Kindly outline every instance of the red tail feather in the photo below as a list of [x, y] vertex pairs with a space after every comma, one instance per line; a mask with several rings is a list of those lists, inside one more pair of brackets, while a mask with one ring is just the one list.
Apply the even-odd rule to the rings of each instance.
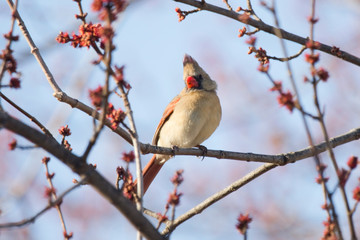
[[[163, 165], [156, 162], [156, 155], [153, 155], [153, 156], [146, 166], [144, 168], [142, 173], [143, 175], [143, 181], [144, 195], [145, 193], [152, 182], [162, 167]], [[136, 186], [137, 180], [137, 179], [134, 182]]]

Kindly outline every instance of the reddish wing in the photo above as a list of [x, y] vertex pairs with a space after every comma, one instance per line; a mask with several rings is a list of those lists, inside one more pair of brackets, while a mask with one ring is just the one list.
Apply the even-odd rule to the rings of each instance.
[[181, 98], [180, 96], [176, 96], [168, 105], [165, 110], [161, 119], [159, 123], [153, 138], [152, 144], [155, 145], [157, 145], [158, 140], [161, 129], [164, 124], [169, 118], [172, 113], [173, 113], [175, 106], [180, 99]]

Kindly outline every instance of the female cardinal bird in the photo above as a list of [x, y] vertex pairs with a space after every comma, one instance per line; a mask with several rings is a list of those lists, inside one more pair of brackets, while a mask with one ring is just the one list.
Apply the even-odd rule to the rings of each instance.
[[[157, 146], [166, 147], [171, 147], [188, 148], [198, 146], [212, 134], [218, 126], [221, 118], [221, 108], [219, 99], [216, 93], [217, 85], [190, 55], [185, 55], [183, 62], [183, 78], [185, 82], [185, 87], [169, 104], [165, 110], [153, 138], [152, 144]], [[167, 155], [155, 154], [143, 170], [144, 194], [163, 165], [171, 156]]]

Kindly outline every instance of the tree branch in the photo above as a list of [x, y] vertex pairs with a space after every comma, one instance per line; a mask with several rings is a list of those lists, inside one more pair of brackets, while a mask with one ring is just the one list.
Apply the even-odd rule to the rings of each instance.
[[[235, 20], [252, 26], [270, 34], [277, 35], [278, 31], [284, 39], [300, 44], [304, 46], [308, 39], [286, 31], [285, 30], [276, 28], [261, 21], [250, 18], [247, 14], [240, 14], [236, 12], [225, 9], [211, 4], [205, 3], [200, 2], [202, 1], [188, 0], [174, 0], [174, 1], [183, 3], [189, 5], [211, 12], [231, 18]], [[346, 52], [328, 45], [321, 43], [319, 50], [354, 64], [360, 67], [360, 58], [357, 57]]]
[[205, 209], [228, 195], [233, 192], [237, 190], [251, 181], [256, 178], [274, 168], [278, 166], [275, 164], [264, 164], [258, 168], [248, 174], [217, 193], [211, 196], [187, 212], [176, 219], [172, 224], [167, 226], [162, 233], [165, 235], [173, 231], [180, 224], [192, 217], [201, 213]]
[[45, 150], [57, 158], [66, 165], [83, 178], [86, 178], [88, 183], [124, 215], [133, 226], [143, 234], [147, 239], [164, 239], [149, 221], [141, 213], [137, 211], [136, 207], [127, 199], [110, 183], [101, 175], [95, 170], [93, 166], [87, 164], [78, 157], [67, 150], [54, 139], [49, 137], [17, 120], [13, 118], [4, 112], [0, 110], [0, 127], [3, 127], [23, 137], [37, 145], [40, 146]]
[[54, 200], [50, 201], [48, 205], [32, 217], [16, 222], [13, 222], [0, 224], [0, 229], [3, 228], [17, 227], [21, 227], [28, 224], [35, 222], [36, 219], [44, 213], [53, 207], [59, 204], [63, 201], [63, 199], [65, 196], [76, 188], [83, 184], [85, 179], [82, 179], [82, 180], [75, 184], [75, 185], [68, 189], [59, 196]]
[[[148, 144], [142, 144], [141, 149], [143, 154], [154, 153], [158, 154], [173, 155], [184, 155], [203, 156], [212, 157], [220, 159], [228, 159], [235, 160], [256, 162], [271, 163], [279, 165], [284, 165], [288, 163], [291, 163], [314, 156], [315, 155], [326, 151], [327, 149], [326, 143], [324, 142], [314, 146], [313, 150], [311, 146], [298, 151], [281, 154], [274, 155], [270, 155], [250, 153], [234, 152], [230, 151], [216, 150], [212, 150], [208, 149], [205, 155], [202, 150], [194, 148], [182, 148], [176, 149], [153, 146]], [[330, 144], [333, 149], [338, 146], [352, 141], [360, 139], [360, 128], [356, 128], [351, 130], [347, 133], [330, 139]]]

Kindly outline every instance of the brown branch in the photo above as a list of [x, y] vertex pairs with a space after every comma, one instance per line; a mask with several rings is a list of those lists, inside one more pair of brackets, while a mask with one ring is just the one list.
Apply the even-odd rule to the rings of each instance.
[[208, 207], [225, 197], [231, 193], [237, 190], [251, 181], [256, 178], [278, 166], [275, 164], [264, 164], [240, 179], [236, 181], [227, 187], [213, 195], [208, 198], [187, 212], [179, 217], [174, 221], [173, 221], [171, 225], [167, 226], [162, 233], [164, 235], [168, 234], [173, 231], [174, 231], [177, 226], [192, 217], [200, 213]]
[[64, 192], [60, 195], [54, 200], [49, 202], [48, 205], [32, 217], [25, 219], [22, 220], [17, 222], [13, 222], [0, 224], [0, 229], [2, 228], [21, 227], [28, 224], [33, 223], [34, 223], [36, 219], [53, 207], [61, 203], [66, 195], [71, 192], [76, 188], [83, 184], [84, 183], [84, 179], [83, 179], [77, 183], [73, 186]]
[[30, 121], [34, 122], [45, 134], [51, 137], [53, 137], [52, 135], [46, 127], [44, 126], [34, 117], [21, 108], [15, 103], [8, 98], [1, 92], [0, 93], [0, 97], [4, 99], [6, 101], [12, 106], [20, 112], [30, 119]]
[[[50, 187], [49, 196], [48, 196], [50, 201], [48, 202], [57, 201], [58, 197], [55, 190], [52, 180], [54, 174], [50, 174], [48, 164], [50, 158], [44, 157], [43, 160], [44, 165], [45, 165], [46, 176], [48, 183]], [[63, 202], [58, 202], [58, 204], [54, 205], [58, 213], [63, 230], [64, 238], [65, 240], [69, 240], [71, 238], [72, 234], [73, 233], [68, 233], [67, 230], [64, 217], [61, 208], [61, 203]]]
[[3, 127], [23, 137], [37, 145], [42, 147], [46, 151], [53, 155], [70, 168], [74, 172], [80, 176], [87, 179], [88, 183], [124, 215], [132, 225], [148, 239], [165, 239], [160, 234], [146, 218], [141, 213], [137, 211], [136, 207], [118, 191], [116, 190], [114, 186], [95, 170], [93, 166], [87, 164], [78, 157], [67, 150], [54, 139], [49, 137], [17, 120], [13, 118], [4, 112], [0, 110], [0, 127]]
[[20, 15], [16, 9], [12, 1], [13, 0], [7, 0], [9, 6], [12, 10], [14, 12], [14, 16], [16, 17], [18, 25], [25, 39], [30, 47], [31, 52], [39, 63], [51, 87], [53, 88], [54, 92], [61, 92], [60, 88], [54, 79], [54, 78], [48, 67], [42, 57], [39, 50], [32, 39], [32, 38], [25, 25]]
[[[324, 178], [324, 172], [322, 169], [322, 165], [321, 160], [318, 154], [314, 154], [314, 160], [316, 165], [316, 169], [319, 173], [320, 181], [323, 190], [325, 203], [329, 200], [330, 204], [327, 210], [330, 220], [332, 218], [335, 223], [335, 227], [339, 234], [340, 239], [342, 239], [341, 229], [339, 224], [335, 206], [333, 202], [332, 195], [328, 190], [327, 183]], [[310, 147], [312, 152], [315, 152], [314, 147], [314, 143], [312, 135], [306, 118], [307, 114], [302, 105], [300, 96], [295, 79], [294, 78], [292, 69], [289, 62], [287, 60], [286, 65], [288, 71], [289, 79], [297, 97], [298, 109], [300, 110], [303, 123]], [[272, 7], [266, 6], [268, 10], [272, 12], [274, 18], [276, 29], [275, 34], [280, 40], [281, 45], [283, 52], [286, 58], [288, 55], [287, 50], [284, 39], [280, 30], [280, 26], [275, 6], [275, 1], [273, 0]], [[326, 147], [329, 147], [328, 141], [325, 141]], [[312, 41], [312, 31], [310, 34], [310, 41]], [[318, 121], [320, 116], [317, 116], [317, 118], [312, 118]], [[313, 5], [312, 11], [314, 11], [314, 3]], [[329, 212], [331, 208], [331, 213]]]
[[[306, 43], [308, 39], [291, 33], [281, 29], [276, 28], [261, 21], [249, 18], [247, 14], [240, 14], [211, 4], [205, 3], [200, 2], [202, 1], [188, 0], [173, 0], [179, 2], [199, 8], [202, 10], [208, 11], [231, 18], [235, 20], [252, 26], [270, 34], [277, 35], [276, 31], [280, 31], [282, 38], [305, 46]], [[350, 54], [342, 50], [334, 51], [334, 46], [331, 46], [321, 43], [319, 50], [354, 64], [360, 66], [360, 58]]]
[[[52, 95], [56, 98], [61, 102], [68, 103], [71, 107], [76, 108], [89, 115], [90, 116], [95, 116], [95, 118], [99, 120], [100, 118], [100, 114], [94, 109], [85, 104], [80, 101], [69, 96], [64, 92], [56, 92]], [[111, 129], [113, 131], [119, 135], [125, 140], [129, 143], [132, 144], [131, 136], [123, 129], [121, 127], [117, 127], [115, 130], [111, 128], [112, 124], [107, 118], [105, 121], [105, 125]]]
[[299, 56], [303, 53], [306, 48], [304, 45], [298, 52], [298, 53], [295, 54], [289, 57], [285, 57], [281, 58], [273, 56], [267, 56], [267, 58], [280, 61], [283, 62], [291, 60]]
[[[220, 159], [227, 159], [245, 161], [253, 162], [272, 163], [279, 165], [284, 165], [288, 163], [293, 163], [297, 161], [311, 157], [315, 154], [319, 154], [326, 151], [326, 144], [327, 143], [323, 142], [313, 147], [308, 147], [304, 149], [293, 152], [285, 153], [284, 154], [270, 155], [250, 153], [235, 152], [231, 151], [215, 150], [208, 149], [206, 153], [199, 149], [195, 148], [182, 148], [176, 149], [159, 147], [146, 144], [142, 144], [142, 153], [145, 154], [152, 153], [168, 155], [191, 155], [200, 157], [204, 155], [208, 157], [212, 157]], [[351, 130], [347, 133], [330, 139], [330, 144], [332, 148], [345, 144], [352, 141], [360, 139], [360, 128]]]

